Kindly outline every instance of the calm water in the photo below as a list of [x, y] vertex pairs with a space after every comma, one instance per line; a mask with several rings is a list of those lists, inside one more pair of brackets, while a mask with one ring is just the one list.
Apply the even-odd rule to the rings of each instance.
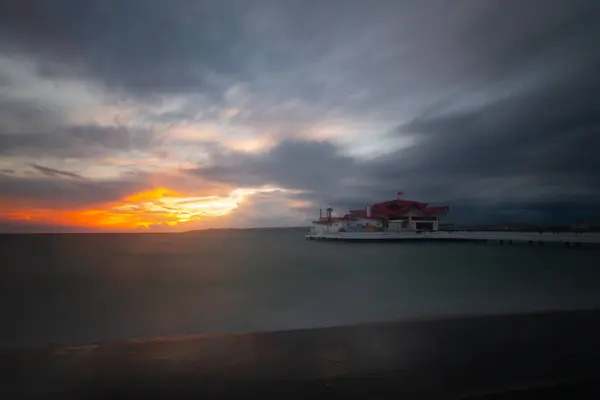
[[489, 313], [600, 306], [600, 249], [550, 247], [504, 246], [488, 244], [426, 243], [332, 243], [305, 241], [301, 231], [242, 232], [224, 232], [187, 234], [151, 235], [42, 235], [0, 236], [1, 265], [0, 272], [0, 311], [3, 322], [0, 337], [0, 347], [52, 342], [77, 343], [124, 338], [222, 331], [247, 331], [310, 327], [414, 317], [474, 313]]

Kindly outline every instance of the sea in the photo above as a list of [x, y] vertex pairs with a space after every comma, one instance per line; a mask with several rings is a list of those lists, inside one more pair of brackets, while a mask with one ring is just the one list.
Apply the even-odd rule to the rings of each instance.
[[125, 339], [134, 339], [218, 332], [251, 332], [347, 325], [365, 322], [437, 318], [458, 315], [482, 315], [552, 310], [595, 308], [600, 306], [600, 249], [581, 247], [510, 245], [452, 242], [420, 242], [364, 243], [305, 241], [303, 229], [275, 230], [225, 230], [164, 234], [66, 234], [0, 235], [0, 348], [62, 344], [74, 345]]

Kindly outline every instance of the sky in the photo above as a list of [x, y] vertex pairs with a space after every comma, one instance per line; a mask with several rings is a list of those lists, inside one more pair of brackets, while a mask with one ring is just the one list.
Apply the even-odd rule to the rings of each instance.
[[467, 223], [518, 221], [562, 223], [600, 216], [600, 50], [600, 3], [594, 0], [477, 0], [270, 1], [102, 0], [0, 0], [0, 232], [179, 231], [208, 228], [305, 225], [330, 203], [337, 212], [392, 198], [401, 190], [406, 198], [451, 207], [449, 219]]

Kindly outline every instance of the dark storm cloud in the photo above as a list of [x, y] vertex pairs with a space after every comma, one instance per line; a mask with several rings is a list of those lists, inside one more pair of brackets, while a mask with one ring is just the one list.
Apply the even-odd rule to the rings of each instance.
[[250, 201], [240, 203], [233, 216], [232, 224], [236, 227], [264, 227], [287, 226], [298, 226], [300, 222], [307, 216], [314, 216], [289, 206], [289, 197], [283, 192], [276, 191], [265, 193], [254, 193]]
[[[250, 156], [239, 154], [215, 158], [213, 166], [198, 170], [200, 174], [209, 178], [253, 185], [268, 183], [320, 193], [320, 201], [352, 197], [359, 193], [370, 193], [374, 196], [392, 195], [397, 188], [439, 201], [456, 200], [471, 196], [478, 198], [496, 197], [505, 187], [507, 199], [514, 195], [513, 190], [521, 190], [524, 197], [537, 197], [536, 192], [540, 190], [548, 196], [600, 196], [600, 158], [595, 155], [600, 144], [600, 82], [595, 69], [589, 68], [518, 96], [510, 96], [473, 109], [450, 112], [431, 110], [397, 129], [396, 135], [412, 135], [416, 141], [414, 145], [374, 159], [360, 162], [342, 154], [331, 142], [284, 141], [266, 154]], [[491, 184], [497, 189], [485, 195]]]
[[14, 3], [0, 13], [0, 30], [6, 52], [31, 54], [36, 58], [40, 74], [49, 78], [71, 76], [93, 79], [121, 92], [146, 99], [172, 93], [203, 94], [205, 103], [192, 99], [181, 109], [161, 116], [171, 121], [210, 117], [209, 106], [230, 104], [226, 89], [235, 84], [242, 84], [252, 99], [243, 103], [249, 112], [235, 117], [238, 123], [265, 124], [311, 123], [330, 116], [393, 120], [442, 98], [455, 98], [477, 89], [489, 97], [496, 96], [494, 85], [520, 85], [520, 80], [549, 80], [563, 69], [586, 63], [595, 56], [598, 3], [592, 0], [560, 1], [403, 1], [346, 1], [342, 8], [337, 2], [213, 1], [114, 1], [57, 0], [51, 3], [27, 1]]
[[180, 92], [203, 92], [216, 101], [222, 100], [223, 90], [233, 82], [245, 83], [266, 102], [272, 105], [289, 98], [299, 98], [314, 105], [317, 110], [323, 107], [360, 110], [364, 113], [381, 113], [381, 106], [393, 107], [394, 101], [409, 95], [431, 97], [440, 92], [459, 90], [462, 85], [480, 85], [517, 74], [524, 64], [548, 63], [550, 67], [563, 63], [558, 56], [567, 54], [575, 63], [594, 43], [585, 30], [595, 25], [592, 1], [503, 2], [383, 1], [375, 3], [348, 0], [342, 8], [337, 2], [209, 1], [94, 1], [58, 0], [51, 3], [26, 1], [14, 3], [2, 13], [1, 24], [7, 51], [31, 52], [42, 56], [38, 61], [40, 74], [51, 77], [79, 74], [97, 79], [110, 86], [145, 95]]
[[47, 176], [52, 177], [58, 177], [58, 178], [62, 177], [66, 178], [83, 179], [82, 176], [72, 172], [41, 166], [42, 165], [32, 164], [31, 166], [38, 171]]
[[56, 126], [62, 123], [62, 116], [58, 110], [46, 107], [36, 101], [15, 100], [0, 96], [0, 134], [6, 134], [27, 133], [41, 130]]
[[445, 167], [457, 173], [470, 173], [475, 175], [492, 176], [543, 174], [597, 174], [600, 170], [600, 163], [594, 149], [600, 148], [600, 80], [594, 67], [581, 73], [573, 74], [559, 81], [532, 92], [495, 101], [488, 105], [471, 110], [435, 116], [423, 115], [402, 127], [399, 131], [412, 133], [420, 141], [415, 151], [407, 151], [403, 160], [417, 171], [438, 170]]
[[208, 75], [212, 72], [235, 73], [236, 66], [243, 61], [243, 43], [236, 44], [242, 37], [235, 10], [244, 10], [244, 2], [219, 6], [220, 2], [212, 1], [193, 2], [185, 1], [164, 2], [155, 0], [145, 1], [93, 1], [59, 0], [52, 3], [30, 1], [16, 2], [3, 10], [2, 30], [10, 42], [5, 46], [13, 51], [38, 52], [44, 56], [39, 65], [39, 74], [52, 77], [76, 74], [98, 77], [107, 84], [145, 93], [149, 91], [187, 91], [189, 87], [208, 89], [214, 84]]
[[[414, 145], [375, 159], [358, 161], [344, 155], [330, 142], [284, 142], [266, 154], [251, 156], [232, 154], [227, 158], [215, 158], [216, 165], [196, 172], [208, 178], [255, 185], [268, 183], [304, 190], [298, 197], [321, 204], [332, 203], [344, 208], [359, 207], [376, 199], [391, 198], [397, 189], [405, 190], [409, 196], [434, 201], [466, 206], [475, 209], [478, 201], [493, 204], [480, 213], [490, 216], [494, 206], [499, 213], [512, 212], [498, 217], [520, 218], [525, 215], [536, 215], [535, 209], [548, 213], [561, 207], [552, 207], [552, 202], [579, 204], [574, 209], [599, 212], [588, 204], [600, 200], [600, 161], [596, 154], [600, 145], [600, 81], [595, 69], [589, 67], [518, 96], [510, 96], [473, 109], [458, 111], [431, 110], [397, 129], [397, 135], [413, 135], [416, 141]], [[561, 218], [577, 213], [564, 212]]]
[[213, 165], [200, 168], [192, 172], [206, 178], [231, 183], [242, 186], [253, 186], [269, 184], [292, 189], [299, 188], [315, 191], [332, 191], [343, 188], [343, 183], [338, 179], [355, 168], [355, 162], [352, 158], [342, 155], [339, 150], [330, 142], [297, 141], [284, 141], [266, 153], [257, 155], [251, 155], [234, 152], [227, 152], [223, 154], [216, 154], [213, 158]]
[[[508, 206], [529, 209], [525, 202], [546, 201], [590, 201], [600, 196], [600, 165], [596, 153], [600, 145], [600, 83], [597, 72], [600, 67], [600, 55], [595, 49], [600, 32], [597, 2], [533, 2], [522, 3], [498, 2], [456, 3], [447, 18], [440, 17], [439, 11], [428, 9], [425, 1], [417, 22], [424, 28], [416, 29], [416, 22], [403, 28], [391, 29], [392, 36], [412, 31], [416, 37], [403, 53], [396, 53], [364, 80], [360, 68], [372, 60], [349, 65], [341, 74], [354, 77], [356, 82], [380, 89], [373, 95], [384, 102], [383, 96], [391, 96], [400, 89], [429, 90], [431, 84], [439, 85], [440, 99], [397, 129], [397, 135], [415, 138], [414, 146], [369, 161], [345, 163], [343, 168], [336, 166], [336, 150], [323, 151], [324, 144], [303, 145], [314, 154], [303, 154], [304, 159], [314, 161], [325, 174], [325, 178], [309, 169], [289, 168], [285, 158], [278, 167], [270, 154], [265, 156], [271, 163], [267, 173], [243, 163], [220, 172], [251, 171], [255, 184], [259, 175], [266, 181], [297, 182], [296, 188], [307, 189], [302, 197], [322, 203], [332, 201], [351, 206], [367, 199], [358, 193], [369, 193], [371, 198], [389, 198], [398, 187], [413, 196], [438, 201], [460, 202], [470, 198], [507, 204], [516, 196], [519, 203]], [[403, 66], [394, 73], [419, 80], [411, 85], [400, 75], [396, 80], [391, 74], [394, 66]], [[337, 195], [323, 182], [332, 182]], [[396, 65], [397, 57], [406, 58]], [[286, 180], [287, 173], [295, 178]]]
[[[318, 208], [331, 203], [338, 212], [350, 209], [361, 208], [372, 202], [394, 198], [397, 190], [404, 190], [406, 198], [448, 205], [452, 208], [452, 221], [466, 223], [546, 222], [563, 223], [600, 217], [600, 187], [597, 172], [575, 173], [566, 171], [526, 173], [527, 166], [511, 166], [512, 171], [496, 177], [495, 170], [462, 170], [454, 164], [424, 167], [417, 156], [427, 156], [427, 146], [420, 145], [373, 160], [357, 161], [342, 154], [331, 142], [296, 142], [283, 143], [266, 154], [249, 156], [239, 153], [229, 153], [227, 158], [220, 158], [216, 166], [199, 168], [192, 172], [208, 179], [230, 182], [242, 186], [274, 185], [290, 189], [301, 189], [301, 193], [290, 194], [289, 198], [312, 202], [312, 216], [316, 215]], [[296, 157], [293, 162], [286, 157], [292, 149]], [[409, 151], [415, 153], [407, 162], [402, 161]], [[469, 153], [461, 153], [458, 157], [469, 158]], [[568, 164], [569, 168], [578, 169], [576, 164]], [[565, 157], [559, 153], [556, 158], [561, 159]], [[485, 151], [493, 152], [493, 146]], [[511, 163], [509, 153], [507, 163]], [[533, 151], [535, 145], [527, 150]]]
[[65, 111], [48, 102], [44, 103], [36, 100], [24, 100], [14, 99], [7, 96], [2, 96], [0, 91], [0, 155], [25, 156], [40, 156], [72, 157], [83, 158], [106, 154], [110, 152], [143, 149], [148, 149], [153, 145], [156, 138], [152, 129], [145, 129], [115, 125], [96, 125], [92, 124], [72, 125], [67, 122], [64, 115]]
[[206, 147], [212, 154], [211, 164], [188, 172], [207, 179], [234, 184], [240, 186], [254, 186], [271, 185], [287, 189], [298, 189], [304, 192], [290, 195], [294, 199], [308, 201], [322, 205], [331, 203], [344, 208], [361, 207], [373, 200], [373, 190], [379, 189], [383, 197], [394, 195], [396, 188], [389, 186], [383, 190], [379, 180], [375, 181], [377, 188], [372, 186], [374, 177], [370, 175], [372, 162], [362, 162], [343, 154], [342, 150], [329, 141], [285, 140], [265, 153], [258, 154], [224, 151], [217, 146]]
[[81, 179], [64, 179], [64, 176], [47, 177], [35, 177], [27, 178], [5, 175], [0, 175], [0, 203], [14, 206], [16, 204], [23, 208], [29, 206], [37, 208], [58, 209], [85, 208], [89, 206], [118, 200], [134, 192], [142, 190], [146, 186], [146, 181], [143, 176], [134, 176], [120, 180], [104, 181], [93, 181]]
[[61, 126], [47, 127], [41, 132], [30, 132], [14, 134], [4, 134], [0, 131], [0, 155], [34, 156], [38, 155], [63, 157], [78, 157], [82, 158], [102, 155], [117, 151], [123, 151], [148, 148], [153, 144], [154, 136], [153, 131], [127, 128], [122, 126], [73, 125], [71, 126]]

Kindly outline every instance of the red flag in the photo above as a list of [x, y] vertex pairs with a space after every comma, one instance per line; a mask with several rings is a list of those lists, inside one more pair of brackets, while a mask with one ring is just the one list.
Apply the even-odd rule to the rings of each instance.
[[400, 197], [403, 193], [403, 191], [399, 191], [398, 193], [397, 191], [397, 196]]

